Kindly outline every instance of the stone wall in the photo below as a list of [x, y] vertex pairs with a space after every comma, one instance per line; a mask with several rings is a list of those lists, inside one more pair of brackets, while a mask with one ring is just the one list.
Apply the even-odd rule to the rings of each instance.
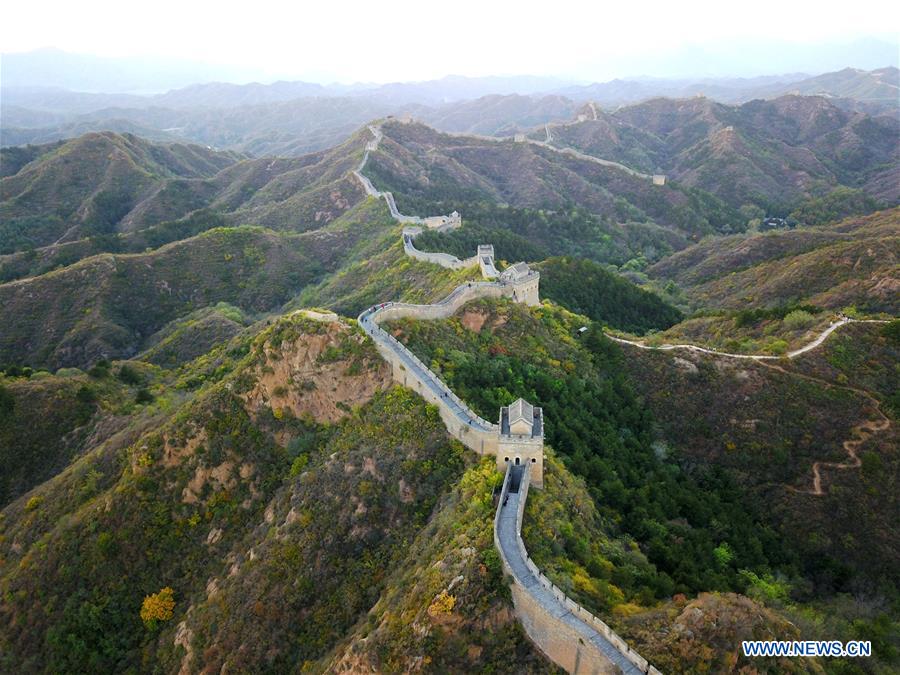
[[[495, 517], [494, 530], [495, 546], [500, 554], [505, 572], [514, 579], [511, 589], [516, 614], [530, 639], [538, 646], [545, 655], [570, 673], [619, 673], [619, 669], [600, 650], [584, 640], [580, 634], [541, 604], [516, 578], [500, 544], [498, 532], [503, 499], [508, 492], [512, 466], [507, 469]], [[663, 675], [635, 651], [603, 621], [569, 598], [562, 589], [558, 588], [541, 572], [528, 555], [521, 537], [521, 528], [530, 482], [530, 466], [526, 464], [519, 489], [518, 507], [516, 517], [516, 531], [519, 554], [542, 587], [551, 592], [562, 606], [601, 635], [640, 672], [652, 675]]]
[[[413, 232], [413, 228], [405, 229], [403, 234], [404, 252], [408, 256], [421, 261], [436, 264], [446, 268], [455, 270], [462, 269], [473, 266], [478, 262], [477, 256], [473, 256], [467, 259], [461, 260], [456, 257], [446, 253], [421, 251], [414, 246], [413, 239], [415, 235]], [[422, 231], [418, 228], [416, 234]]]
[[508, 465], [515, 466], [515, 459], [519, 458], [522, 464], [530, 464], [532, 480], [536, 488], [543, 489], [543, 455], [544, 448], [543, 437], [535, 439], [530, 438], [526, 439], [507, 436], [501, 436], [498, 442], [496, 462], [497, 468], [501, 473], [506, 472]]

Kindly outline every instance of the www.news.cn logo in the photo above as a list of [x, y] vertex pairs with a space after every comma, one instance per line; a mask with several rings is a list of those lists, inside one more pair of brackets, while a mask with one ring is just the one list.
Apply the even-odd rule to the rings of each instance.
[[871, 656], [871, 641], [853, 641], [843, 642], [834, 640], [832, 641], [742, 641], [743, 654], [748, 657], [867, 657]]

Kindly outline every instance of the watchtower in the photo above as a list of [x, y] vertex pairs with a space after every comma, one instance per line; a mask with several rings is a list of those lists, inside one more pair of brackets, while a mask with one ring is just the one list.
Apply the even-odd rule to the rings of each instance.
[[505, 472], [508, 464], [523, 465], [527, 463], [531, 465], [530, 473], [532, 485], [542, 489], [543, 463], [543, 417], [541, 408], [535, 406], [520, 398], [508, 406], [502, 407], [500, 411], [497, 467], [500, 472]]
[[531, 270], [527, 263], [519, 262], [509, 267], [500, 274], [500, 282], [513, 287], [512, 292], [512, 299], [516, 302], [521, 302], [529, 306], [536, 306], [540, 305], [539, 292], [539, 282], [540, 276], [538, 272]]

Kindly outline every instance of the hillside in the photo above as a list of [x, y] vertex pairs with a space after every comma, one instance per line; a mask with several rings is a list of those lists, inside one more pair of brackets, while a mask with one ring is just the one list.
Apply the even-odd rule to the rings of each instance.
[[438, 107], [415, 109], [415, 114], [430, 125], [443, 132], [457, 132], [495, 136], [512, 136], [514, 133], [552, 121], [572, 117], [577, 107], [574, 102], [561, 96], [543, 96], [503, 95], [495, 94], [475, 99], [451, 103]]
[[827, 226], [744, 235], [708, 240], [679, 252], [649, 268], [648, 272], [651, 276], [676, 282], [696, 306], [730, 309], [767, 308], [794, 303], [837, 309], [854, 306], [863, 311], [898, 313], [900, 248], [900, 209], [895, 208], [864, 217], [852, 218]]
[[[546, 305], [532, 312], [504, 302], [476, 301], [445, 322], [397, 321], [390, 329], [483, 415], [520, 395], [543, 406], [549, 442], [566, 467], [583, 480], [605, 526], [605, 535], [597, 532], [589, 500], [573, 501], [572, 492], [554, 494], [553, 462], [546, 477], [548, 489], [536, 498], [526, 541], [562, 589], [607, 616], [648, 655], [677, 672], [695, 672], [704, 663], [733, 663], [735, 634], [775, 637], [850, 634], [862, 624], [883, 640], [886, 667], [894, 658], [890, 607], [898, 567], [891, 523], [896, 513], [896, 426], [870, 433], [890, 410], [879, 402], [896, 358], [896, 333], [879, 326], [862, 326], [822, 351], [786, 366], [721, 359], [691, 352], [655, 352], [611, 345], [594, 326], [580, 339], [575, 329], [584, 320]], [[883, 609], [872, 613], [844, 602], [844, 595], [857, 587]], [[604, 539], [610, 534], [635, 541], [629, 556]], [[861, 466], [848, 461], [848, 443], [858, 443]], [[817, 469], [826, 492], [812, 492]], [[734, 593], [750, 596], [764, 608]]]
[[257, 227], [219, 228], [139, 254], [101, 254], [46, 274], [0, 285], [0, 302], [15, 320], [0, 331], [0, 361], [41, 367], [90, 366], [96, 359], [129, 357], [154, 344], [150, 337], [170, 322], [203, 307], [226, 301], [251, 314], [272, 312], [328, 272], [335, 270], [356, 247], [374, 243], [386, 234], [387, 220], [378, 205], [369, 203], [336, 223], [326, 232], [288, 234]]
[[[785, 215], [803, 199], [826, 193], [840, 185], [864, 190], [876, 199], [893, 206], [900, 198], [897, 178], [900, 167], [900, 150], [897, 118], [886, 116], [874, 116], [843, 110], [822, 97], [788, 95], [770, 101], [756, 100], [734, 107], [700, 97], [688, 99], [655, 99], [573, 123], [552, 127], [552, 144], [576, 149], [600, 157], [623, 162], [642, 171], [664, 173], [683, 184], [707, 190], [736, 208], [750, 203], [770, 214]], [[543, 129], [532, 136], [544, 140]]]
[[94, 446], [110, 435], [120, 430], [135, 396], [122, 382], [106, 377], [88, 377], [81, 372], [65, 376], [51, 376], [45, 372], [41, 376], [0, 376], [0, 490], [0, 506], [4, 506], [64, 469], [85, 450]]
[[145, 198], [169, 180], [207, 178], [239, 160], [233, 153], [216, 153], [197, 146], [177, 145], [156, 145], [130, 135], [123, 136], [112, 133], [86, 134], [70, 142], [31, 150], [24, 156], [14, 151], [3, 150], [3, 163], [9, 157], [17, 171], [4, 176], [0, 184], [0, 221], [2, 228], [3, 252], [9, 252], [26, 245], [39, 246], [63, 239], [115, 231], [120, 221]]
[[838, 105], [856, 107], [865, 111], [891, 113], [896, 114], [898, 90], [900, 90], [900, 70], [892, 66], [869, 71], [853, 68], [849, 68], [804, 79], [788, 84], [781, 84], [766, 86], [752, 92], [755, 97], [763, 96], [770, 98], [786, 94], [824, 96], [835, 99]]
[[[363, 329], [347, 317], [386, 299], [433, 303], [459, 284], [479, 278], [478, 269], [450, 270], [405, 256], [399, 229], [381, 199], [365, 198], [351, 173], [371, 135], [363, 129], [343, 147], [297, 159], [241, 160], [207, 177], [172, 180], [123, 219], [111, 253], [95, 237], [4, 257], [0, 303], [14, 318], [0, 333], [0, 432], [6, 501], [0, 523], [0, 672], [210, 671], [273, 672], [554, 672], [517, 621], [492, 530], [498, 472], [450, 437], [437, 408], [398, 385]], [[415, 240], [463, 255], [497, 235], [498, 268], [525, 257], [542, 273], [542, 304], [533, 308], [504, 299], [471, 301], [449, 320], [392, 322], [384, 326], [487, 420], [520, 395], [544, 408], [547, 482], [527, 502], [524, 535], [529, 552], [555, 585], [605, 621], [665, 672], [749, 671], [842, 672], [853, 664], [838, 661], [760, 662], [737, 652], [741, 638], [874, 640], [876, 672], [896, 666], [894, 610], [899, 562], [894, 545], [896, 324], [845, 324], [820, 349], [792, 362], [740, 362], [691, 351], [659, 352], [618, 345], [604, 337], [602, 326], [648, 334], [648, 343], [702, 328], [715, 340], [761, 340], [743, 347], [779, 353], [828, 321], [851, 295], [864, 312], [891, 305], [895, 262], [896, 209], [827, 225], [721, 237], [730, 210], [708, 193], [680, 185], [658, 186], [624, 171], [533, 144], [450, 136], [421, 125], [389, 121], [364, 170], [410, 214], [464, 210], [463, 228]], [[622, 277], [642, 280], [697, 314], [684, 321], [680, 309]], [[174, 185], [204, 207], [176, 218]], [[334, 209], [297, 217], [320, 197]], [[24, 150], [13, 178], [41, 157]]]
[[3, 161], [10, 159], [12, 165], [0, 184], [0, 222], [2, 226], [2, 253], [81, 240], [89, 237], [100, 238], [132, 233], [163, 222], [181, 219], [200, 209], [210, 209], [224, 215], [229, 222], [300, 231], [320, 228], [359, 202], [363, 195], [358, 183], [348, 173], [359, 159], [360, 140], [356, 137], [333, 149], [292, 159], [243, 160], [233, 153], [217, 153], [195, 146], [151, 143], [133, 136], [107, 133], [86, 135], [73, 140], [32, 149], [3, 149]]
[[459, 210], [464, 212], [466, 203], [491, 202], [518, 208], [537, 208], [553, 210], [578, 206], [597, 216], [617, 220], [653, 221], [662, 226], [692, 235], [712, 231], [726, 223], [730, 212], [709, 195], [665, 186], [655, 186], [648, 180], [617, 169], [531, 144], [446, 135], [418, 123], [404, 124], [397, 122], [383, 125], [385, 137], [378, 151], [371, 155], [367, 171], [377, 186], [394, 192], [402, 212], [447, 212], [450, 205], [460, 205]]
[[[448, 437], [437, 414], [409, 391], [388, 388], [388, 369], [361, 334], [344, 322], [316, 322], [296, 313], [234, 345], [219, 374], [187, 402], [141, 436], [96, 447], [30, 495], [3, 509], [0, 578], [7, 601], [0, 608], [0, 669], [27, 672], [140, 669], [151, 660], [161, 668], [332, 671], [336, 663], [372, 665], [389, 672], [405, 671], [423, 659], [440, 671], [552, 672], [513, 622], [491, 541], [493, 467], [479, 464]], [[434, 611], [432, 600], [449, 587], [455, 599], [449, 610]], [[415, 637], [399, 633], [398, 615], [421, 626]], [[28, 598], [45, 597], [41, 610]]]

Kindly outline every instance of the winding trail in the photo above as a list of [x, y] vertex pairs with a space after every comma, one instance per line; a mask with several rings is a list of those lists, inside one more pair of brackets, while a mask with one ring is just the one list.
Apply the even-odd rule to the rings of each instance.
[[852, 392], [866, 399], [871, 406], [877, 418], [865, 420], [851, 428], [850, 437], [842, 443], [842, 447], [848, 455], [849, 461], [843, 462], [817, 461], [812, 464], [813, 485], [811, 490], [804, 490], [789, 486], [784, 486], [793, 492], [818, 496], [822, 496], [826, 494], [822, 486], [822, 469], [842, 470], [855, 469], [861, 467], [861, 460], [858, 455], [859, 448], [870, 438], [877, 433], [885, 431], [890, 428], [891, 424], [890, 418], [881, 410], [881, 404], [876, 397], [866, 390], [851, 386], [838, 384], [807, 374], [789, 370], [773, 363], [763, 363], [766, 367], [780, 372], [786, 375], [793, 376], [815, 382], [827, 388], [838, 389]]
[[743, 354], [726, 352], [686, 343], [676, 344], [648, 345], [644, 342], [622, 338], [604, 331], [608, 338], [616, 342], [638, 348], [648, 350], [667, 351], [681, 349], [723, 357], [761, 361], [776, 361], [783, 358], [792, 359], [820, 346], [832, 332], [844, 325], [851, 323], [888, 323], [885, 320], [854, 319], [842, 316], [838, 321], [833, 322], [809, 343], [782, 356], [754, 354]]
[[842, 446], [850, 458], [847, 462], [816, 461], [812, 466], [813, 486], [811, 490], [801, 490], [792, 486], [784, 486], [790, 491], [822, 497], [825, 493], [822, 487], [822, 469], [844, 470], [857, 468], [862, 464], [857, 452], [862, 444], [875, 434], [887, 430], [891, 425], [890, 419], [881, 410], [880, 403], [869, 391], [835, 383], [813, 376], [784, 368], [776, 363], [782, 359], [792, 360], [818, 347], [836, 330], [842, 326], [852, 323], [864, 323], [885, 324], [886, 320], [865, 320], [842, 317], [837, 321], [833, 322], [810, 342], [782, 356], [730, 353], [688, 344], [665, 344], [657, 346], [650, 346], [638, 341], [629, 340], [606, 333], [607, 337], [618, 343], [641, 349], [665, 351], [682, 349], [722, 357], [757, 361], [766, 367], [788, 375], [812, 381], [829, 388], [835, 388], [853, 392], [865, 398], [871, 405], [876, 414], [877, 419], [863, 421], [852, 428], [850, 434], [851, 438], [843, 442]]

